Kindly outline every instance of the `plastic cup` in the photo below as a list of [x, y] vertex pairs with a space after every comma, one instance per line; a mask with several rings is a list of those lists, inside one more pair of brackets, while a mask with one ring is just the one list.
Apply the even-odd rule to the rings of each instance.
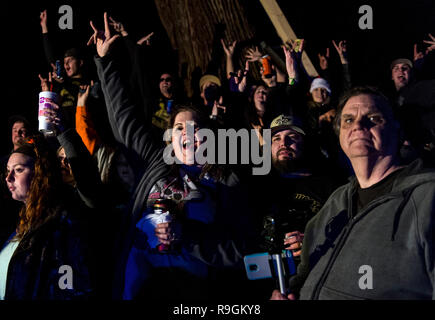
[[46, 117], [44, 114], [44, 109], [46, 108], [50, 109], [52, 108], [52, 104], [50, 103], [56, 103], [56, 105], [58, 101], [58, 97], [57, 93], [50, 91], [44, 91], [39, 93], [39, 106], [38, 119], [39, 125], [38, 130], [42, 132], [45, 136], [52, 135], [54, 134], [54, 128], [52, 124], [46, 121]]

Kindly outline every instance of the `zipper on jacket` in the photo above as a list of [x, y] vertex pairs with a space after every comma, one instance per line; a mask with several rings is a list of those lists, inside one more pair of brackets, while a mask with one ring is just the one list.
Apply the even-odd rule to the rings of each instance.
[[336, 258], [337, 257], [339, 252], [343, 246], [348, 234], [351, 229], [350, 225], [351, 221], [349, 220], [347, 224], [343, 229], [344, 230], [329, 261], [328, 262], [323, 273], [320, 278], [311, 297], [311, 300], [318, 300], [319, 294], [320, 296], [320, 291], [326, 281], [327, 278]]
[[320, 278], [311, 296], [311, 300], [318, 300], [320, 293], [320, 291], [324, 284], [335, 261], [344, 245], [345, 241], [348, 237], [352, 228], [355, 223], [369, 212], [374, 207], [382, 203], [394, 198], [398, 195], [393, 194], [389, 194], [384, 197], [379, 198], [370, 204], [361, 212], [354, 215], [353, 201], [352, 200], [354, 196], [354, 191], [349, 198], [348, 202], [349, 214], [349, 219], [343, 230], [342, 234]]

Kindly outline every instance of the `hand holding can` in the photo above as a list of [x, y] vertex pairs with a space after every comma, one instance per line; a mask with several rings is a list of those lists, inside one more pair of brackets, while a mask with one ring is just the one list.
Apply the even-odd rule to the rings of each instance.
[[54, 129], [55, 129], [53, 124], [47, 121], [47, 118], [45, 109], [52, 109], [52, 103], [57, 104], [58, 99], [58, 95], [54, 92], [50, 91], [44, 91], [39, 93], [39, 100], [38, 121], [39, 123], [38, 130], [42, 132], [45, 136], [49, 136], [54, 134]]
[[156, 247], [160, 252], [164, 252], [170, 250], [171, 243], [174, 239], [172, 230], [170, 225], [172, 221], [172, 217], [170, 211], [170, 200], [164, 199], [157, 199], [154, 204], [154, 214], [155, 218], [153, 219], [156, 224], [155, 233], [156, 231], [156, 236], [161, 243]]

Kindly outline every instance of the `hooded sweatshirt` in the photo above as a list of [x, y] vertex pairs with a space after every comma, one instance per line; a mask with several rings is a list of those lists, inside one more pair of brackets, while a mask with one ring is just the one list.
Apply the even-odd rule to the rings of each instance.
[[354, 177], [350, 183], [341, 187], [334, 192], [320, 211], [308, 224], [306, 229], [301, 263], [298, 269], [298, 275], [290, 280], [290, 287], [296, 293], [303, 283], [300, 293], [300, 299], [395, 299], [435, 299], [434, 248], [435, 191], [435, 170], [423, 169], [421, 160], [416, 160], [395, 177], [391, 191], [374, 199], [357, 212], [355, 202], [358, 183]]

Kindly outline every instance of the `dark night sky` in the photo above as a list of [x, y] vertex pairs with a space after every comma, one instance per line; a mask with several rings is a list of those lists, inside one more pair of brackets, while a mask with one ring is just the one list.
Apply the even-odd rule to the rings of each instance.
[[[7, 144], [2, 148], [2, 155], [11, 147], [7, 122], [7, 117], [13, 114], [24, 114], [37, 124], [37, 100], [39, 89], [38, 73], [47, 72], [48, 68], [44, 57], [40, 33], [39, 12], [46, 7], [49, 12], [49, 29], [59, 48], [64, 49], [77, 43], [84, 45], [91, 34], [89, 19], [102, 23], [102, 13], [106, 10], [115, 17], [124, 22], [130, 33], [137, 38], [152, 31], [161, 39], [158, 43], [168, 46], [167, 37], [160, 23], [153, 1], [149, 0], [137, 1], [126, 0], [120, 1], [64, 1], [35, 1], [30, 4], [19, 1], [3, 3], [0, 18], [2, 34], [3, 63], [2, 90], [3, 99], [2, 132], [2, 141]], [[330, 45], [331, 54], [336, 54], [329, 40], [347, 39], [352, 68], [357, 83], [379, 84], [388, 81], [388, 67], [391, 60], [399, 56], [405, 56], [412, 59], [413, 44], [427, 38], [430, 31], [435, 36], [435, 0], [394, 1], [325, 1], [324, 2], [279, 0], [280, 5], [298, 37], [307, 39], [307, 51], [313, 62], [317, 64], [317, 52]], [[240, 0], [247, 9], [248, 20], [255, 30], [257, 39], [264, 40], [271, 46], [279, 46], [280, 41], [275, 32], [272, 25], [258, 0]], [[59, 30], [56, 23], [60, 16], [57, 12], [59, 7], [65, 4], [71, 5], [74, 13], [74, 25], [72, 31]], [[358, 25], [359, 16], [358, 9], [363, 4], [371, 4], [374, 14], [374, 30], [359, 30]]]

